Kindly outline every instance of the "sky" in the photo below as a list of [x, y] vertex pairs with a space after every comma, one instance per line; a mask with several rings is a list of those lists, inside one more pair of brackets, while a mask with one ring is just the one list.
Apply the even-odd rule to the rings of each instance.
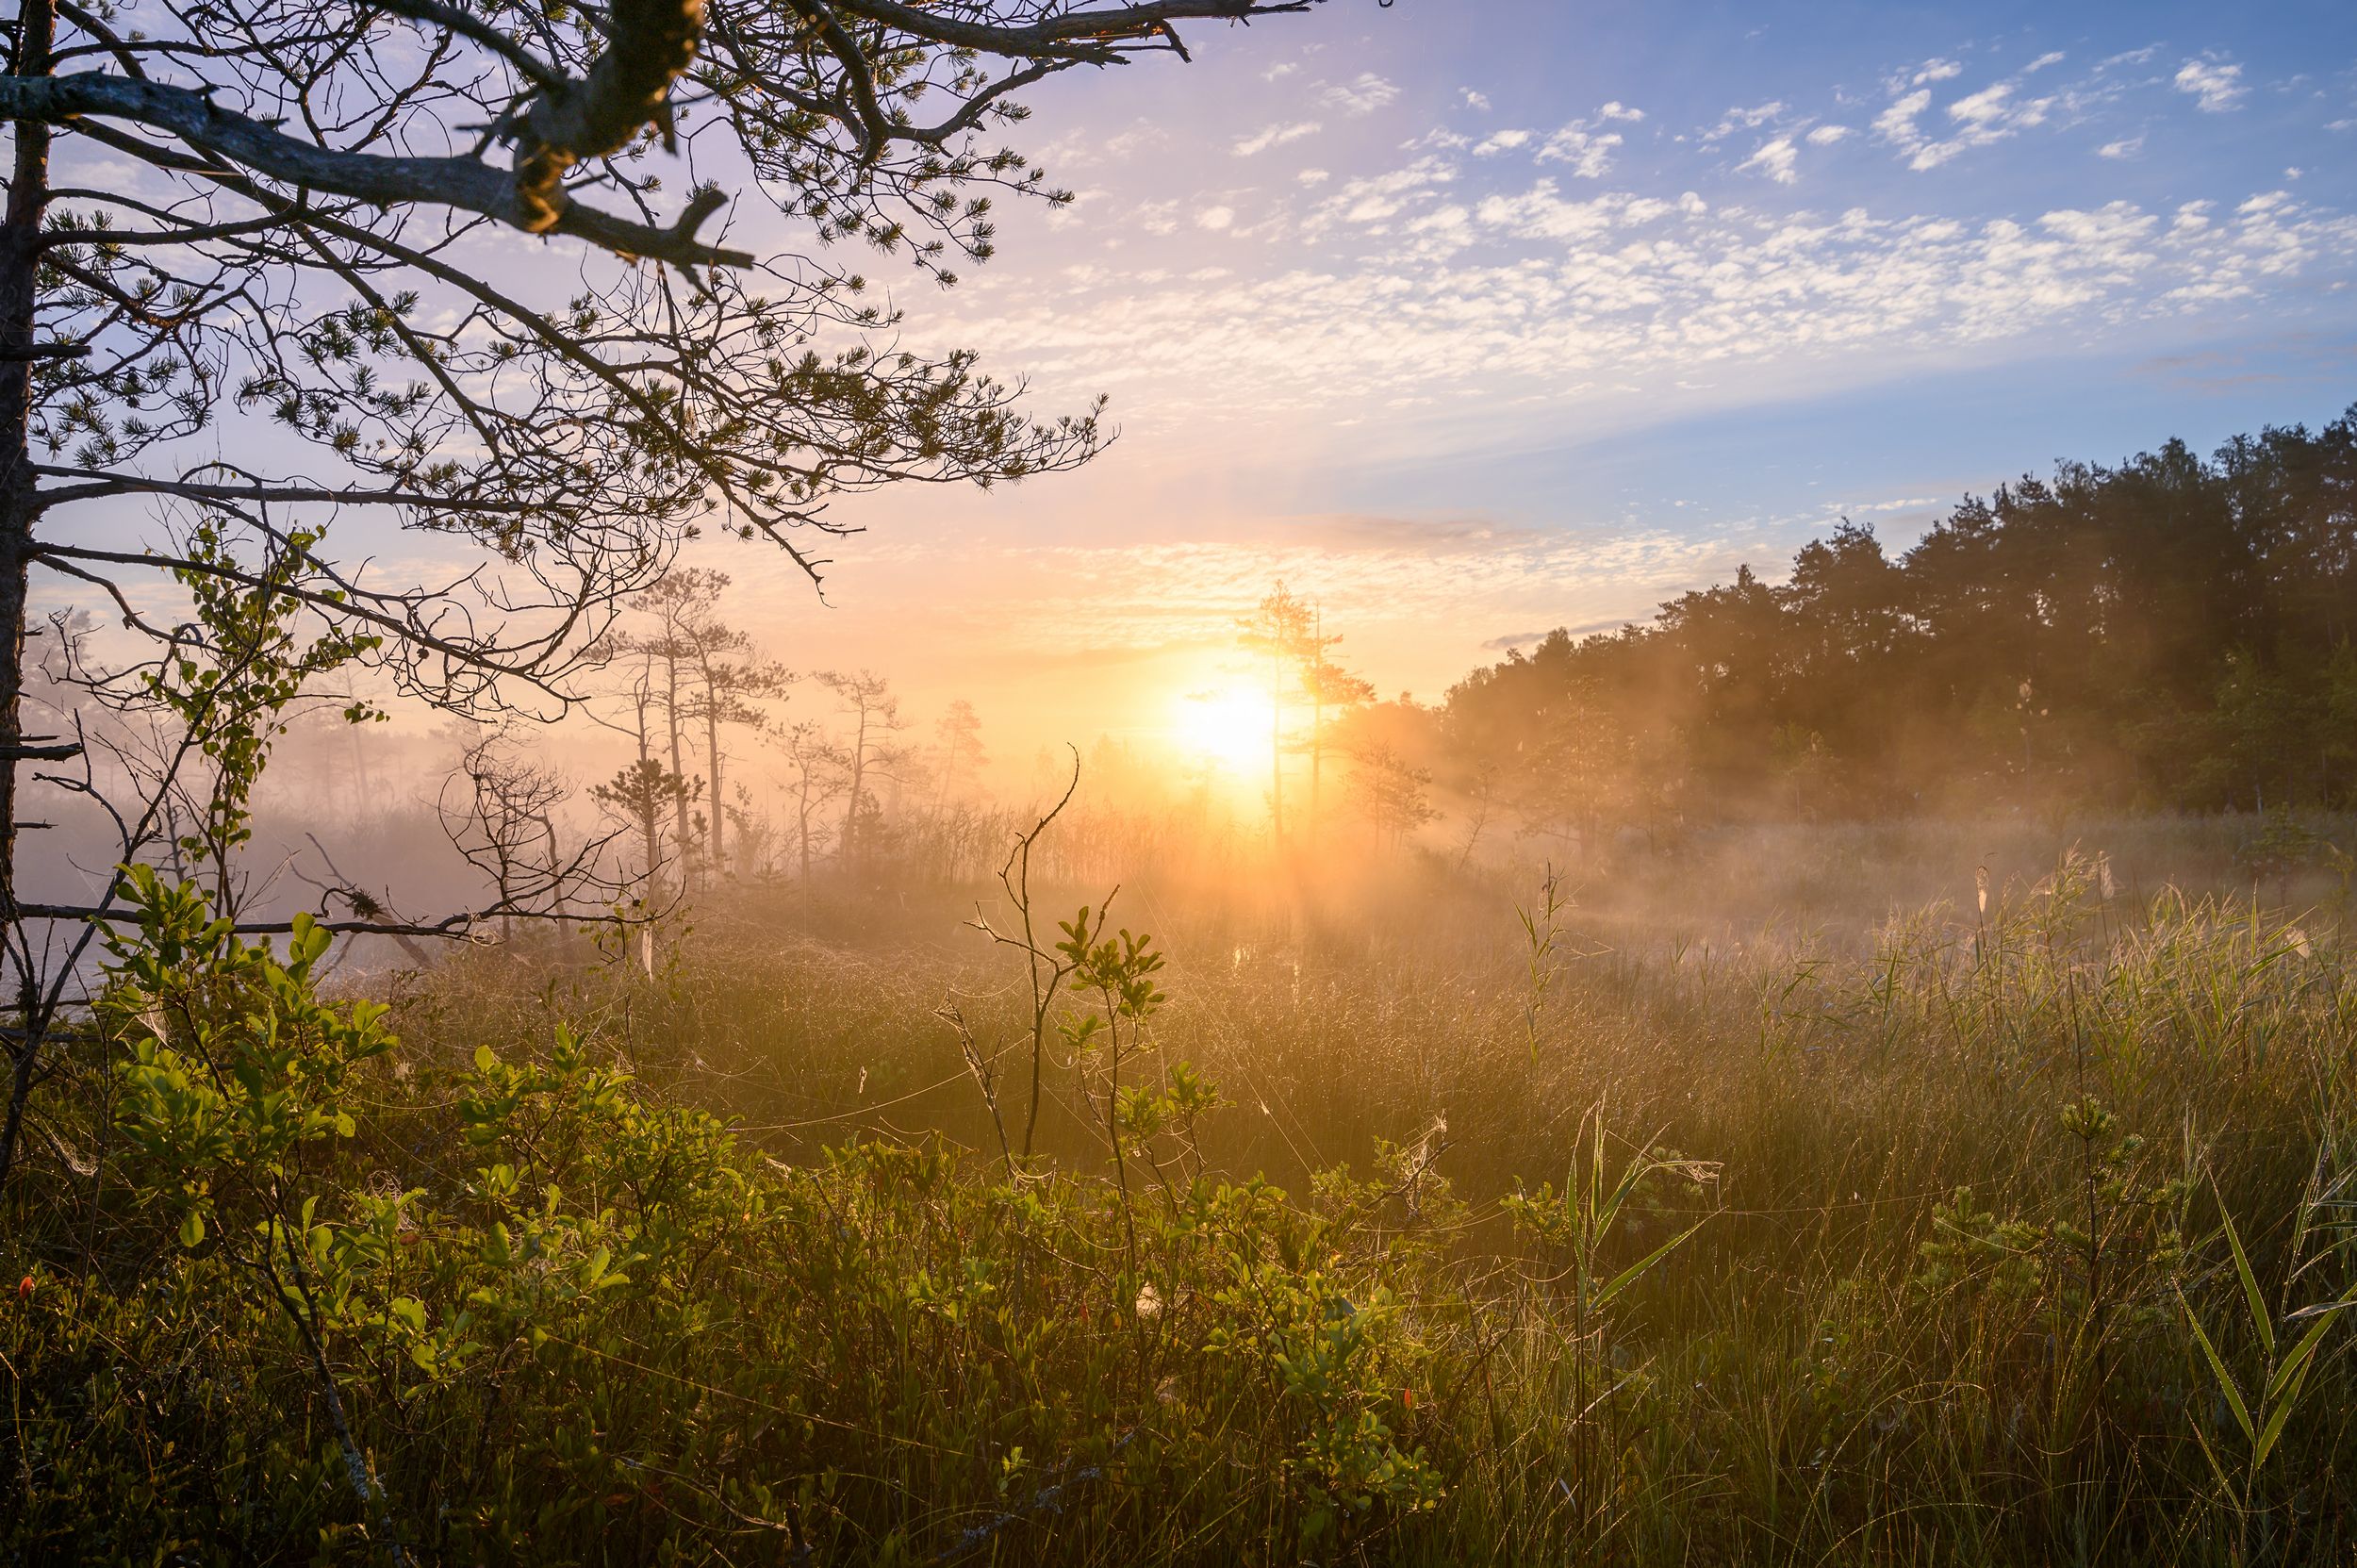
[[1555, 627], [1606, 629], [1749, 562], [1776, 576], [1796, 546], [1848, 515], [1901, 548], [1961, 497], [2068, 457], [2113, 461], [2178, 435], [2201, 446], [2266, 423], [2326, 422], [2357, 399], [2357, 15], [2348, 6], [1570, 6], [1544, 0], [1332, 0], [1311, 15], [1188, 30], [1194, 57], [1065, 76], [1034, 95], [1024, 144], [1075, 203], [1003, 209], [999, 256], [949, 292], [897, 282], [913, 341], [972, 346], [1051, 415], [1107, 393], [1120, 439], [1087, 470], [981, 494], [928, 489], [838, 503], [866, 532], [836, 546], [823, 606], [777, 562], [722, 551], [746, 609], [792, 663], [869, 664], [895, 676], [918, 708], [966, 696], [1008, 749], [1168, 730], [1185, 695], [1227, 681], [1232, 620], [1280, 576], [1347, 638], [1338, 652], [1383, 690], [1434, 700], [1469, 669]]
[[[838, 502], [825, 600], [775, 551], [712, 539], [698, 558], [734, 576], [730, 613], [798, 669], [872, 668], [896, 681], [921, 733], [952, 698], [971, 701], [1000, 764], [1025, 770], [1041, 744], [1184, 734], [1194, 695], [1236, 683], [1233, 622], [1278, 579], [1319, 603], [1342, 658], [1390, 695], [1435, 700], [1466, 672], [1556, 628], [1606, 630], [1748, 563], [1775, 578], [1799, 545], [1849, 516], [1901, 549], [1957, 500], [2066, 458], [2118, 460], [2178, 435], [2202, 447], [2268, 423], [2325, 423], [2357, 400], [2357, 14], [2352, 5], [1575, 5], [1545, 0], [1328, 0], [1309, 14], [1181, 29], [1194, 56], [1063, 74], [1032, 91], [1014, 140], [1075, 202], [1001, 204], [998, 256], [947, 292], [887, 261], [862, 262], [902, 309], [912, 347], [970, 347], [1048, 417], [1108, 394], [1118, 440], [1087, 470], [987, 492], [915, 486]], [[749, 196], [733, 236], [763, 251], [810, 243]]]

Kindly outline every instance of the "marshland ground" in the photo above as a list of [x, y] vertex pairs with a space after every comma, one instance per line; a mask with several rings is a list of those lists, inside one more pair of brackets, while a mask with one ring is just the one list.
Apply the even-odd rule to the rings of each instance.
[[[1034, 1033], [1033, 953], [992, 938], [1020, 932], [1018, 891], [983, 880], [716, 890], [646, 940], [539, 935], [405, 973], [330, 977], [307, 1029], [349, 1058], [308, 1096], [357, 1134], [226, 1152], [202, 1200], [211, 1239], [183, 1246], [190, 1195], [143, 1189], [139, 1134], [55, 1120], [27, 1288], [6, 1316], [17, 1549], [140, 1560], [371, 1557], [390, 1536], [423, 1560], [626, 1561], [2295, 1562], [2346, 1560], [2357, 1369], [2336, 1311], [2357, 1286], [2351, 1095], [2357, 985], [2346, 939], [2348, 818], [2275, 819], [2212, 817], [1725, 829], [1668, 848], [1626, 841], [1550, 867], [1366, 856], [1354, 875], [1156, 854], [1120, 866], [1121, 825], [1079, 816], [1042, 836], [1029, 890], [1045, 970], [1077, 965]], [[311, 1230], [308, 1319], [256, 1289], [239, 1230]], [[372, 1517], [337, 1481], [329, 1382], [382, 1498]], [[335, 996], [359, 988], [393, 999], [379, 1049]], [[122, 1288], [158, 1257], [182, 1276], [177, 1292]], [[103, 1215], [117, 1238], [86, 1270], [69, 1265]], [[245, 980], [298, 1015], [307, 982]], [[320, 1333], [326, 1381], [288, 1324]], [[1053, 929], [1089, 904], [1085, 942]]]

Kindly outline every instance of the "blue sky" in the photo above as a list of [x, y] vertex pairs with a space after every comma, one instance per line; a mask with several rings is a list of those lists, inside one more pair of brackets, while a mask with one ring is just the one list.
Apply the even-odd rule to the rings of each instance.
[[1380, 685], [1430, 695], [1512, 639], [1558, 624], [1607, 625], [1751, 560], [1769, 569], [1847, 513], [1901, 545], [1958, 497], [2063, 457], [2117, 458], [2177, 434], [2201, 444], [2265, 423], [2328, 421], [2357, 395], [2357, 7], [1577, 7], [1529, 0], [1333, 0], [1310, 16], [1188, 31], [1196, 57], [1064, 78], [1037, 95], [1020, 143], [1080, 198], [1069, 210], [1007, 209], [1000, 257], [948, 295], [898, 281], [913, 338], [978, 346], [997, 372], [1029, 376], [1044, 412], [1110, 392], [1124, 438], [1093, 470], [990, 495], [883, 496], [843, 510], [873, 530], [841, 548], [832, 611], [785, 609], [785, 641], [805, 663], [849, 652], [944, 698], [975, 684], [1043, 735], [1156, 726], [1158, 694], [1213, 677], [1230, 614], [1278, 574], [1322, 599]]

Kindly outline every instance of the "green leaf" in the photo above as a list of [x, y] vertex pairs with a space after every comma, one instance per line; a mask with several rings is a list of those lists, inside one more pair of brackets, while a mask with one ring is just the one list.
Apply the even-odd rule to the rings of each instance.
[[206, 1235], [206, 1225], [201, 1209], [190, 1208], [186, 1213], [179, 1228], [179, 1237], [184, 1246], [192, 1249], [201, 1245]]
[[2357, 1295], [2303, 1311], [2299, 1316], [2316, 1315], [2316, 1321], [2285, 1356], [2269, 1381], [2264, 1398], [2270, 1404], [2299, 1378], [2315, 1354], [2320, 1340], [2332, 1326], [2340, 1312], [2357, 1304]]
[[2275, 1352], [2276, 1339], [2272, 1319], [2238, 1233], [2221, 1200], [2220, 1209], [2222, 1226], [2229, 1243], [2252, 1321], [2267, 1356], [2271, 1359]]
[[1601, 1309], [1656, 1263], [1688, 1240], [1708, 1221], [1706, 1217], [1672, 1238], [1642, 1259], [1630, 1265], [1608, 1282], [1593, 1300], [1594, 1308]]
[[2237, 1386], [2193, 1311], [2180, 1293], [2180, 1300], [2188, 1324], [2213, 1372], [2230, 1410], [2246, 1437], [2255, 1444], [2256, 1432], [2246, 1405]]
[[2303, 1359], [2284, 1393], [2284, 1396], [2275, 1403], [2253, 1446], [2251, 1464], [2254, 1471], [2266, 1461], [2288, 1419], [2298, 1406], [2299, 1396], [2309, 1362]]

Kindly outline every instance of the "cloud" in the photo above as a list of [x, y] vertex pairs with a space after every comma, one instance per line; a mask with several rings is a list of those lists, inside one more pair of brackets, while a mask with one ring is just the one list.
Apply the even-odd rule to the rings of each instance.
[[1504, 231], [1518, 238], [1560, 240], [1583, 239], [1607, 234], [1617, 227], [1633, 227], [1652, 223], [1673, 210], [1693, 210], [1653, 199], [1615, 191], [1585, 201], [1564, 200], [1553, 179], [1541, 179], [1519, 195], [1491, 195], [1477, 203], [1475, 213], [1485, 227]]
[[1350, 179], [1332, 196], [1321, 201], [1309, 224], [1313, 235], [1336, 222], [1361, 226], [1381, 223], [1454, 181], [1457, 170], [1449, 162], [1428, 156], [1403, 167], [1381, 174]]
[[1505, 634], [1487, 639], [1480, 644], [1482, 651], [1492, 652], [1504, 652], [1520, 649], [1544, 640], [1551, 634], [1546, 629]]
[[[1966, 152], [2011, 138], [2022, 130], [2046, 124], [2058, 99], [2052, 96], [2026, 99], [2018, 96], [2019, 78], [1997, 82], [1951, 102], [1943, 111], [1953, 129], [1944, 139], [1926, 130], [1920, 121], [1935, 102], [1932, 89], [1922, 86], [1896, 96], [1873, 121], [1873, 135], [1902, 152], [1910, 169], [1919, 173], [1938, 167]], [[1928, 68], [1912, 78], [1919, 83], [1930, 73]]]
[[2247, 91], [2240, 79], [2242, 73], [2241, 65], [2204, 59], [2187, 59], [2175, 75], [2172, 82], [2178, 91], [2196, 97], [2198, 109], [2204, 112], [2215, 113], [2231, 111], [2238, 107]]
[[1750, 108], [1731, 107], [1716, 125], [1702, 134], [1700, 140], [1706, 146], [1719, 141], [1739, 129], [1754, 129], [1779, 118], [1788, 110], [1783, 101], [1772, 101]]
[[1255, 135], [1236, 141], [1232, 150], [1236, 157], [1250, 157], [1275, 146], [1279, 146], [1317, 133], [1324, 127], [1319, 122], [1310, 121], [1287, 124], [1273, 124]]
[[1752, 156], [1737, 166], [1738, 172], [1758, 171], [1776, 183], [1787, 185], [1797, 183], [1797, 153], [1792, 138], [1779, 137], [1761, 145]]
[[1366, 551], [1416, 550], [1436, 555], [1509, 548], [1525, 548], [1545, 543], [1543, 535], [1530, 528], [1504, 525], [1476, 518], [1419, 518], [1362, 513], [1331, 513], [1287, 519], [1280, 536], [1287, 544], [1310, 545], [1332, 551]]
[[2063, 51], [2052, 51], [2041, 55], [2033, 60], [2024, 69], [2023, 74], [2032, 74], [2062, 62], [2067, 57]]
[[1597, 112], [1599, 120], [1606, 122], [1621, 121], [1632, 123], [1640, 122], [1646, 117], [1642, 110], [1625, 106], [1616, 100], [1604, 104]]
[[1952, 104], [1947, 111], [1951, 118], [1975, 126], [1984, 126], [2003, 121], [2007, 112], [2005, 101], [2013, 92], [2009, 84], [1999, 83]]
[[1928, 61], [1913, 74], [1910, 85], [1918, 86], [1954, 78], [1962, 74], [1963, 68], [1961, 64], [1953, 60], [1937, 58]]
[[1283, 266], [1198, 285], [1114, 275], [1039, 300], [1010, 293], [1003, 314], [953, 323], [959, 340], [1015, 353], [1047, 383], [1106, 391], [1177, 425], [1236, 420], [1240, 408], [1330, 409], [1333, 418], [1382, 418], [1386, 409], [1619, 405], [1647, 390], [1666, 396], [1679, 379], [1739, 388], [1750, 377], [1886, 375], [1893, 365], [2009, 342], [2120, 341], [2140, 322], [2183, 319], [2224, 305], [2314, 294], [2357, 278], [2357, 219], [2267, 190], [2236, 206], [2147, 207], [2127, 202], [2069, 206], [1985, 220], [1867, 207], [1798, 214], [1589, 188], [1562, 173], [1518, 188], [1466, 192], [1467, 173], [1448, 157], [1427, 154], [1391, 171], [1339, 182], [1302, 223], [1324, 242]]
[[1534, 160], [1541, 164], [1560, 163], [1568, 165], [1574, 175], [1585, 178], [1601, 178], [1610, 168], [1613, 151], [1624, 144], [1624, 138], [1617, 132], [1591, 132], [1575, 122], [1555, 132], [1539, 150]]
[[2118, 160], [2133, 159], [2141, 152], [2145, 140], [2142, 134], [2134, 137], [2118, 140], [2105, 143], [2098, 149], [2098, 156], [2105, 159]]
[[2352, 367], [2357, 365], [2357, 346], [2336, 338], [2310, 333], [2291, 333], [2236, 348], [2205, 350], [2153, 357], [2134, 367], [2135, 372], [2183, 389], [2217, 395], [2258, 385], [2301, 384], [2329, 386], [2345, 384]]
[[1805, 139], [1809, 144], [1816, 146], [1827, 146], [1835, 144], [1853, 134], [1852, 127], [1839, 124], [1822, 124], [1809, 131]]
[[1474, 89], [1465, 88], [1459, 90], [1461, 100], [1465, 107], [1479, 111], [1488, 111], [1492, 107], [1492, 102], [1487, 95]]
[[1327, 86], [1321, 96], [1321, 101], [1336, 110], [1355, 115], [1366, 115], [1397, 100], [1399, 90], [1393, 83], [1373, 73], [1363, 73], [1350, 83]]
[[1297, 182], [1305, 186], [1311, 187], [1324, 183], [1331, 177], [1329, 172], [1322, 168], [1311, 167], [1299, 171], [1295, 177]]
[[1932, 93], [1923, 89], [1895, 100], [1879, 114], [1872, 124], [1873, 133], [1881, 140], [1907, 146], [1920, 144], [1923, 136], [1915, 122], [1932, 103]]
[[1195, 215], [1194, 222], [1198, 228], [1214, 232], [1226, 231], [1232, 227], [1235, 218], [1235, 213], [1232, 207], [1223, 205], [1216, 205], [1198, 211]]
[[1531, 140], [1532, 132], [1523, 129], [1503, 129], [1493, 133], [1473, 147], [1472, 152], [1477, 157], [1488, 157], [1521, 147]]

